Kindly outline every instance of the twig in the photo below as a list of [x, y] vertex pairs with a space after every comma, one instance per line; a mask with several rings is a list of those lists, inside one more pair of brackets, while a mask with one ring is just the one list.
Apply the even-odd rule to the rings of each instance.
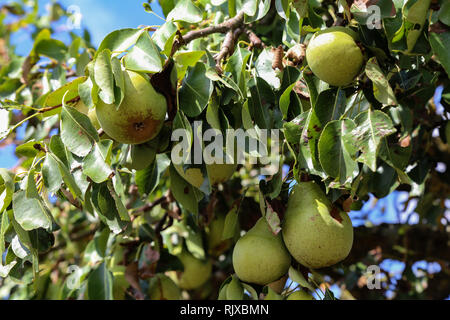
[[165, 195], [159, 198], [154, 201], [134, 210], [133, 214], [135, 215], [139, 215], [146, 212], [151, 210], [158, 205], [161, 204], [167, 200], [167, 196]]
[[[97, 230], [97, 228], [93, 228], [95, 229], [88, 230], [75, 235], [70, 236], [69, 238], [71, 242], [76, 242], [84, 239], [93, 235], [94, 235]], [[51, 248], [43, 254], [47, 254], [51, 252], [56, 251], [63, 248], [67, 245], [67, 242], [64, 241], [59, 244], [58, 245]]]
[[247, 28], [245, 28], [245, 33], [247, 36], [250, 42], [250, 49], [255, 48], [265, 48], [266, 46], [258, 36], [251, 30]]
[[223, 72], [220, 65], [222, 60], [226, 58], [233, 52], [238, 38], [243, 31], [241, 28], [236, 28], [238, 29], [228, 31], [226, 35], [222, 45], [220, 51], [216, 56], [215, 58], [216, 62], [216, 68], [219, 73]]
[[227, 20], [220, 24], [215, 26], [211, 26], [203, 29], [190, 31], [183, 36], [179, 35], [175, 40], [171, 52], [171, 57], [179, 49], [183, 46], [196, 39], [200, 38], [216, 33], [226, 33], [231, 30], [233, 30], [241, 26], [244, 22], [244, 12], [242, 11], [235, 16], [231, 19]]
[[83, 207], [79, 200], [75, 199], [71, 193], [67, 190], [63, 188], [61, 188], [61, 190], [64, 195], [69, 202], [78, 209], [82, 211], [83, 209]]

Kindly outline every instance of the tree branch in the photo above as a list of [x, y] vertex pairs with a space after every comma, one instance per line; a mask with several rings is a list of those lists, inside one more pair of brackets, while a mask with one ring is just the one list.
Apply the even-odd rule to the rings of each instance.
[[243, 31], [240, 27], [236, 29], [228, 31], [223, 42], [219, 53], [217, 54], [215, 58], [216, 62], [216, 68], [219, 73], [222, 73], [223, 71], [220, 65], [222, 60], [228, 57], [234, 50], [236, 43], [236, 42], [240, 35]]
[[171, 53], [171, 57], [179, 49], [183, 46], [196, 39], [200, 38], [216, 33], [226, 33], [231, 30], [233, 30], [239, 27], [243, 24], [244, 20], [244, 13], [245, 12], [241, 11], [234, 17], [228, 20], [227, 20], [220, 24], [215, 26], [211, 26], [203, 29], [190, 31], [183, 36], [179, 36], [175, 39]]

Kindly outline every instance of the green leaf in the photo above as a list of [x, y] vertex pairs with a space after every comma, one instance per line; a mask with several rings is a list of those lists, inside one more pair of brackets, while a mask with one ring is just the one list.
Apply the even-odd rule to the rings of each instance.
[[99, 136], [96, 129], [93, 126], [87, 115], [83, 114], [71, 107], [63, 107], [61, 114], [61, 138], [65, 146], [73, 153], [78, 156], [83, 157], [87, 155], [91, 150], [94, 142], [99, 140]]
[[154, 73], [162, 71], [162, 64], [160, 55], [159, 51], [147, 32], [144, 32], [140, 37], [135, 45], [131, 50], [125, 57], [124, 64], [127, 69], [132, 70], [137, 72]]
[[118, 202], [117, 195], [108, 185], [109, 181], [101, 184], [94, 184], [92, 192], [92, 203], [96, 212], [99, 216], [102, 221], [108, 226], [113, 233], [117, 234], [121, 233], [123, 229], [128, 225], [122, 218], [123, 212], [123, 204]]
[[[448, 77], [450, 77], [450, 51], [448, 48], [450, 41], [450, 30], [442, 33], [429, 32], [429, 37], [430, 43], [434, 53], [438, 58], [447, 74]], [[450, 5], [447, 6], [450, 7]]]
[[[5, 251], [5, 234], [10, 224], [7, 212], [6, 211], [2, 211], [2, 213], [0, 213], [0, 252], [3, 254]], [[2, 260], [4, 259], [0, 259], [0, 267], [2, 264]]]
[[248, 23], [260, 20], [261, 19], [266, 16], [270, 9], [271, 5], [271, 0], [262, 0], [256, 2], [261, 2], [257, 5], [257, 9], [255, 13], [255, 14], [250, 17], [249, 16], [245, 16], [245, 23]]
[[114, 88], [114, 76], [111, 63], [111, 52], [107, 49], [106, 49], [99, 53], [95, 61], [94, 70], [94, 74], [95, 82], [100, 89], [99, 96], [106, 104], [110, 104], [114, 103], [115, 99]]
[[242, 300], [244, 296], [244, 289], [236, 275], [233, 275], [232, 278], [231, 282], [228, 284], [226, 292], [226, 296], [227, 300]]
[[17, 235], [12, 239], [11, 246], [11, 248], [15, 255], [19, 258], [23, 260], [29, 260], [31, 259], [27, 257], [29, 257], [31, 253], [29, 249], [24, 245], [21, 243]]
[[[66, 84], [54, 91], [49, 94], [46, 98], [44, 104], [45, 107], [52, 107], [60, 105], [62, 106], [63, 100], [64, 97], [64, 104], [78, 97], [78, 86], [82, 83], [88, 78], [84, 77], [80, 77]], [[43, 114], [44, 117], [48, 117], [53, 115], [59, 112], [59, 110], [53, 110]]]
[[402, 147], [397, 143], [388, 143], [388, 138], [383, 138], [380, 148], [379, 154], [380, 158], [384, 160], [388, 164], [392, 166], [392, 167], [401, 171], [404, 171], [408, 165], [412, 150], [412, 146], [410, 145], [407, 147]]
[[179, 80], [183, 79], [185, 75], [188, 68], [189, 67], [194, 67], [201, 58], [205, 55], [205, 51], [189, 51], [185, 52], [178, 52], [174, 55], [174, 59], [176, 64], [177, 70], [177, 76]]
[[67, 56], [68, 50], [65, 44], [61, 41], [54, 39], [44, 39], [40, 41], [39, 41], [35, 47], [34, 49], [36, 54], [42, 55], [55, 60], [60, 61], [64, 61]]
[[245, 14], [250, 17], [255, 15], [257, 11], [258, 3], [260, 1], [256, 0], [242, 0], [241, 2], [241, 6], [240, 10], [244, 11]]
[[68, 168], [70, 167], [67, 157], [66, 150], [59, 136], [53, 136], [50, 143], [50, 152], [48, 154], [54, 161], [58, 163], [60, 173], [63, 178], [63, 180], [69, 189], [71, 193], [75, 199], [81, 197], [82, 193], [77, 183], [74, 178], [75, 176], [70, 172]]
[[22, 157], [33, 158], [37, 156], [39, 153], [39, 156], [43, 155], [43, 151], [38, 151], [38, 149], [44, 150], [45, 148], [43, 143], [36, 141], [33, 139], [23, 144], [17, 146], [15, 151], [16, 155]]
[[125, 80], [124, 73], [122, 69], [122, 65], [120, 61], [117, 57], [112, 57], [111, 60], [111, 67], [114, 78], [115, 85], [114, 88], [114, 103], [116, 107], [116, 109], [118, 109], [122, 103], [124, 98], [125, 98]]
[[299, 284], [301, 287], [310, 289], [310, 290], [314, 291], [314, 287], [305, 279], [301, 272], [297, 270], [291, 266], [289, 269], [288, 273], [291, 280]]
[[[317, 145], [321, 134], [326, 124], [331, 120], [339, 119], [345, 109], [346, 104], [345, 93], [340, 89], [334, 89], [323, 90], [318, 96], [307, 125], [307, 130], [303, 132], [302, 139], [306, 142], [307, 140], [310, 150], [313, 167], [316, 171], [315, 173], [323, 176], [322, 169], [319, 159], [318, 147]], [[304, 147], [301, 144], [301, 149]]]
[[381, 139], [397, 131], [393, 126], [391, 119], [384, 113], [378, 110], [373, 111], [369, 110], [361, 113], [354, 119], [356, 126], [350, 133], [345, 136], [347, 140], [346, 145], [353, 145], [361, 151], [362, 153], [357, 160], [365, 164], [374, 172], [377, 170], [377, 157]]
[[283, 119], [286, 119], [288, 115], [288, 112], [291, 101], [291, 93], [293, 89], [296, 85], [296, 83], [294, 82], [287, 88], [286, 89], [281, 96], [279, 101], [279, 105], [283, 115]]
[[269, 48], [265, 48], [258, 57], [255, 63], [255, 67], [257, 76], [265, 80], [269, 85], [275, 89], [279, 89], [281, 85], [281, 81], [276, 71], [272, 68], [272, 64], [274, 59], [273, 53], [271, 52]]
[[11, 202], [13, 197], [14, 189], [14, 183], [13, 179], [7, 170], [3, 168], [0, 168], [0, 213], [7, 209]]
[[195, 6], [191, 0], [181, 0], [176, 3], [176, 5], [167, 16], [167, 21], [172, 21], [176, 22], [181, 21], [194, 24], [202, 21], [203, 17], [202, 11], [196, 6]]
[[206, 68], [205, 63], [199, 62], [193, 68], [189, 68], [187, 75], [183, 80], [182, 85], [179, 91], [179, 107], [187, 116], [192, 117], [198, 116], [206, 107], [207, 105], [213, 90], [213, 85], [211, 80], [205, 76]]
[[448, 26], [450, 26], [450, 2], [447, 1], [446, 3], [444, 0], [440, 7], [440, 9], [438, 13], [438, 17], [440, 21], [441, 21]]
[[185, 238], [185, 243], [188, 250], [194, 257], [201, 260], [205, 260], [205, 251], [203, 247], [203, 242], [202, 235], [201, 231], [190, 215], [185, 226], [186, 227], [187, 235]]
[[277, 293], [272, 289], [268, 286], [265, 287], [265, 288], [267, 291], [267, 293], [264, 300], [282, 300], [282, 296]]
[[123, 52], [135, 44], [143, 32], [145, 32], [145, 29], [134, 29], [128, 28], [126, 29], [122, 29], [114, 31], [110, 33], [104, 38], [99, 47], [96, 54], [95, 58], [102, 52], [106, 49], [111, 50], [112, 56], [116, 56]]
[[50, 213], [45, 205], [42, 201], [35, 198], [28, 198], [25, 191], [19, 190], [14, 194], [13, 199], [13, 206], [14, 216], [17, 221], [23, 229], [28, 231], [33, 230], [38, 228], [51, 229], [53, 220]]
[[224, 240], [232, 238], [236, 235], [236, 231], [238, 226], [238, 209], [239, 209], [235, 204], [230, 211], [227, 214], [225, 218], [224, 227], [222, 233], [222, 240]]
[[397, 103], [395, 96], [391, 87], [390, 87], [388, 79], [385, 77], [377, 62], [375, 56], [367, 61], [365, 71], [368, 78], [372, 80], [373, 84], [373, 89], [374, 95], [377, 100], [384, 105], [396, 105]]
[[352, 159], [355, 158], [355, 154], [349, 154], [348, 149], [351, 148], [345, 146], [347, 142], [343, 137], [356, 127], [352, 120], [348, 119], [343, 120], [335, 120], [328, 123], [325, 127], [320, 137], [318, 144], [319, 157], [321, 165], [325, 172], [330, 176], [336, 179], [341, 185], [345, 185], [351, 183], [353, 178], [355, 178], [359, 172], [357, 163]]
[[45, 158], [42, 168], [42, 173], [44, 181], [44, 184], [48, 191], [52, 194], [59, 190], [63, 182], [63, 177], [62, 177], [58, 162], [55, 159], [49, 152]]
[[38, 252], [32, 245], [30, 237], [30, 232], [24, 229], [16, 219], [15, 216], [14, 210], [9, 210], [8, 215], [9, 219], [21, 243], [27, 247], [31, 253], [31, 261], [33, 268], [33, 273], [36, 282], [38, 279], [38, 273], [39, 269], [38, 260]]
[[2, 265], [0, 262], [0, 277], [5, 278], [7, 277], [10, 272], [17, 263], [17, 261], [12, 261], [12, 262], [6, 265]]
[[270, 129], [270, 118], [268, 110], [270, 105], [274, 102], [275, 96], [272, 89], [269, 85], [264, 79], [258, 77], [253, 79], [249, 85], [251, 94], [251, 97], [249, 105], [250, 114], [259, 128], [264, 129]]
[[114, 278], [112, 273], [107, 268], [106, 262], [102, 262], [97, 268], [92, 271], [88, 278], [87, 284], [88, 298], [91, 300], [113, 300], [113, 282]]
[[243, 92], [247, 92], [246, 88], [247, 86], [246, 82], [247, 80], [245, 76], [246, 72], [246, 67], [247, 63], [251, 56], [251, 52], [247, 49], [238, 47], [234, 52], [230, 58], [229, 58], [225, 67], [225, 71], [232, 73], [232, 77], [238, 85], [242, 93]]
[[202, 193], [186, 181], [180, 176], [172, 164], [169, 169], [170, 179], [170, 183], [171, 189], [176, 200], [187, 210], [192, 213], [196, 215], [198, 214], [198, 205], [202, 197]]
[[170, 164], [170, 159], [166, 155], [162, 154], [158, 154], [156, 157], [156, 161], [154, 161], [152, 165], [143, 170], [137, 171], [135, 177], [139, 192], [142, 194], [150, 195], [154, 192], [157, 187], [162, 176]]
[[94, 144], [92, 151], [84, 158], [83, 163], [83, 173], [87, 176], [91, 178], [95, 183], [101, 183], [105, 181], [110, 177], [113, 172], [110, 166], [110, 162], [113, 142], [112, 140], [102, 140], [99, 142]]
[[177, 30], [177, 26], [171, 21], [167, 21], [161, 26], [153, 33], [152, 38], [153, 40], [162, 51], [164, 55], [168, 56], [170, 55], [173, 44], [173, 42], [175, 38]]

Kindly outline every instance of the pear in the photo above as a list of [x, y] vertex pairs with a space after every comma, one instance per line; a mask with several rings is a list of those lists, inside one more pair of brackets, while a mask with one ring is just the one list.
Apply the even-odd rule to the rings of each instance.
[[288, 296], [286, 300], [314, 300], [313, 296], [310, 294], [306, 292], [298, 290], [292, 293]]
[[353, 232], [352, 223], [347, 213], [336, 209], [332, 209], [332, 205], [320, 188], [315, 182], [301, 182], [293, 187], [293, 190], [289, 198], [282, 227], [282, 233], [285, 244], [292, 256], [301, 264], [312, 269], [325, 267], [333, 265], [346, 258], [351, 249], [353, 241]]
[[186, 250], [183, 250], [177, 257], [180, 259], [184, 267], [184, 271], [180, 273], [177, 278], [177, 282], [180, 288], [188, 290], [196, 289], [200, 287], [210, 278], [212, 271], [212, 264], [210, 260], [205, 261], [198, 259]]
[[163, 274], [157, 274], [150, 280], [149, 285], [148, 291], [150, 300], [181, 300], [181, 293], [180, 288], [176, 285], [172, 279]]
[[291, 258], [283, 243], [281, 234], [275, 235], [271, 232], [267, 223], [264, 218], [260, 218], [256, 224], [241, 238], [237, 242], [234, 248], [232, 260], [233, 260], [233, 266], [237, 276], [243, 281], [262, 285], [266, 285], [279, 279], [286, 274], [290, 266]]
[[327, 32], [322, 31], [315, 34], [310, 41], [306, 50], [306, 58], [311, 71], [321, 80], [335, 86], [344, 86], [350, 84], [359, 73], [363, 63], [363, 54], [351, 35], [348, 32], [332, 30]]
[[[236, 170], [237, 166], [236, 164], [218, 164], [214, 163], [209, 165], [206, 165], [206, 169], [208, 174], [210, 185], [213, 186], [228, 181]], [[202, 186], [204, 179], [201, 169], [197, 168], [189, 168], [186, 170], [183, 169], [183, 165], [179, 164], [175, 164], [174, 166], [178, 173], [188, 182], [199, 189]]]
[[118, 109], [114, 104], [106, 104], [99, 98], [96, 107], [96, 114], [99, 122], [103, 130], [113, 139], [121, 143], [130, 144], [140, 144], [148, 141], [154, 138], [162, 128], [167, 109], [167, 103], [165, 97], [156, 91], [150, 83], [146, 76], [136, 72], [125, 70], [123, 73], [125, 83], [124, 98]]
[[214, 218], [209, 225], [207, 231], [207, 235], [208, 249], [210, 254], [216, 257], [220, 256], [223, 253], [229, 249], [232, 243], [232, 239], [223, 240], [222, 237], [225, 224], [226, 214], [220, 214], [216, 213]]

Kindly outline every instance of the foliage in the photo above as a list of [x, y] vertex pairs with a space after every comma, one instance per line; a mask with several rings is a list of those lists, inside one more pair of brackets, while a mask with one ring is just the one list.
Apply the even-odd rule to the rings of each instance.
[[[185, 267], [177, 256], [185, 249], [195, 258], [213, 263], [211, 280], [183, 295], [193, 299], [235, 299], [282, 298], [273, 288], [242, 283], [234, 274], [231, 260], [233, 244], [263, 215], [274, 233], [278, 234], [291, 187], [295, 182], [316, 180], [337, 208], [358, 211], [371, 194], [380, 199], [396, 191], [406, 191], [409, 201], [417, 201], [418, 225], [403, 224], [357, 227], [352, 251], [346, 260], [328, 269], [310, 270], [293, 262], [288, 276], [305, 290], [316, 291], [320, 299], [335, 299], [328, 287], [333, 284], [341, 286], [343, 298], [382, 298], [389, 289], [399, 298], [446, 298], [450, 289], [447, 202], [450, 189], [450, 172], [436, 165], [450, 166], [450, 80], [450, 22], [448, 2], [424, 0], [333, 1], [329, 0], [160, 0], [166, 20], [160, 27], [144, 26], [134, 29], [114, 30], [95, 49], [86, 30], [80, 35], [69, 31], [70, 45], [54, 38], [55, 27], [68, 19], [65, 9], [55, 2], [46, 16], [39, 16], [37, 1], [14, 1], [0, 7], [0, 145], [14, 144], [21, 164], [10, 170], [0, 169], [0, 293], [12, 299], [149, 299], [148, 285], [155, 276], [164, 272], [176, 280]], [[194, 121], [204, 121], [201, 130], [256, 129], [254, 139], [262, 140], [259, 129], [281, 129], [281, 170], [270, 175], [263, 174], [261, 163], [240, 165], [231, 179], [219, 187], [208, 184], [206, 165], [190, 167], [200, 169], [204, 183], [198, 188], [182, 178], [171, 163], [171, 132], [181, 127], [195, 133]], [[133, 147], [112, 141], [77, 106], [81, 101], [91, 110], [101, 100], [118, 108], [125, 97], [122, 68], [147, 74], [154, 88], [166, 97], [169, 106], [165, 125], [156, 138], [144, 144], [154, 159], [142, 170], [131, 169], [127, 160]], [[328, 27], [345, 27], [353, 33], [364, 55], [364, 67], [352, 84], [336, 88], [318, 79], [308, 68], [304, 50], [314, 33]], [[366, 267], [388, 258], [406, 263], [402, 279], [394, 283], [385, 270], [382, 290], [367, 290]], [[28, 56], [18, 56], [11, 42], [12, 34], [26, 27], [31, 30], [34, 43]], [[439, 261], [441, 272], [421, 279], [412, 273], [411, 265], [418, 260]], [[372, 28], [366, 5], [378, 4], [381, 15], [380, 28]], [[224, 220], [218, 245], [210, 247], [212, 225], [219, 216]], [[433, 97], [438, 87], [442, 88], [442, 111], [437, 110]], [[19, 137], [16, 129], [26, 125], [25, 136]], [[283, 299], [295, 288], [283, 290]], [[144, 3], [144, 9], [151, 13], [150, 3]]]

